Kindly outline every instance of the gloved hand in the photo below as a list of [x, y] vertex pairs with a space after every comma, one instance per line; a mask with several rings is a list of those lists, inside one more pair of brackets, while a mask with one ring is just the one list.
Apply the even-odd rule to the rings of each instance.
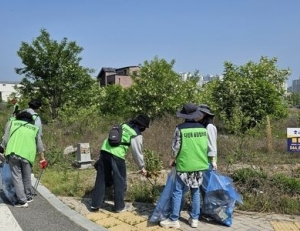
[[0, 148], [0, 153], [4, 153], [4, 149], [1, 145]]
[[146, 176], [147, 176], [147, 170], [144, 168], [143, 167], [140, 171], [141, 175]]
[[213, 157], [209, 157], [210, 166], [211, 170], [217, 170], [217, 159], [214, 155]]
[[212, 162], [211, 164], [212, 170], [217, 170], [217, 163], [216, 162]]
[[44, 159], [45, 160], [41, 160], [39, 163], [39, 167], [42, 169], [44, 169], [48, 166], [48, 162]]
[[169, 164], [170, 169], [171, 168], [175, 166], [176, 166], [176, 161], [175, 160], [171, 160]]

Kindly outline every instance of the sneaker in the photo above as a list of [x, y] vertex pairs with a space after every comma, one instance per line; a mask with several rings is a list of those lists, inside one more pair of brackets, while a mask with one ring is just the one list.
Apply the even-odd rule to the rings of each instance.
[[91, 211], [95, 212], [100, 210], [99, 209], [98, 207], [90, 206]]
[[31, 198], [27, 198], [27, 203], [29, 203], [33, 202], [33, 198], [29, 197]]
[[124, 208], [121, 210], [117, 210], [116, 213], [118, 213], [122, 212], [129, 211], [132, 209], [131, 204], [126, 204]]
[[160, 226], [162, 226], [164, 228], [180, 228], [180, 225], [178, 220], [174, 221], [170, 220], [171, 219], [168, 219], [164, 220], [160, 222]]
[[23, 202], [18, 202], [13, 206], [21, 208], [27, 208], [28, 207], [28, 203], [27, 202], [23, 203], [25, 202], [21, 203]]
[[197, 228], [198, 222], [198, 221], [199, 220], [190, 218], [189, 217], [188, 222], [192, 228]]

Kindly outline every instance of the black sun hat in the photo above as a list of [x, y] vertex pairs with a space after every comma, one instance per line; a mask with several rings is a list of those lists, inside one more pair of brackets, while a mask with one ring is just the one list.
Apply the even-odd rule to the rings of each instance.
[[199, 106], [199, 110], [202, 112], [207, 114], [211, 116], [215, 116], [216, 115], [212, 113], [210, 107], [208, 105], [204, 104], [200, 104]]
[[180, 111], [178, 111], [176, 115], [181, 118], [193, 120], [192, 119], [202, 118], [203, 116], [203, 115], [199, 109], [196, 104], [192, 103], [186, 103]]

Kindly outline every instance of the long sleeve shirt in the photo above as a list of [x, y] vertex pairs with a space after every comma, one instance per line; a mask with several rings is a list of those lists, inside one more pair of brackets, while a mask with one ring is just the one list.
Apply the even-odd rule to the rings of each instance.
[[173, 135], [172, 146], [173, 156], [176, 158], [181, 146], [181, 134], [179, 129], [177, 128], [179, 127], [176, 127]]
[[137, 135], [131, 139], [131, 147], [133, 158], [135, 162], [140, 170], [145, 167], [144, 156], [142, 151], [143, 141], [143, 136], [141, 135]]
[[217, 128], [212, 124], [208, 124], [206, 128], [207, 129], [208, 137], [208, 156], [211, 157], [217, 157]]

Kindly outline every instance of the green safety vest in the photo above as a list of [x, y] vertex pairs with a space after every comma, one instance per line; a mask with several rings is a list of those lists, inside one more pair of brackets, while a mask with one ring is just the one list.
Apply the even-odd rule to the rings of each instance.
[[[129, 145], [124, 145], [122, 144], [116, 147], [109, 146], [108, 139], [105, 139], [102, 145], [101, 150], [108, 152], [122, 159], [125, 159], [126, 154], [129, 148]], [[132, 137], [137, 135], [136, 131], [126, 124], [123, 124], [122, 127], [122, 143], [126, 144], [126, 143], [130, 144], [130, 141]]]
[[38, 127], [27, 122], [19, 120], [12, 120], [11, 123], [10, 132], [10, 136], [8, 140], [7, 146], [5, 150], [5, 155], [7, 156], [13, 154], [14, 154], [23, 158], [27, 160], [32, 164], [34, 163], [37, 151], [36, 139], [39, 129]]
[[209, 168], [208, 158], [207, 154], [208, 144], [208, 138], [206, 129], [203, 127], [181, 127], [183, 128], [178, 127], [180, 131], [181, 135], [181, 146], [176, 158], [176, 170], [180, 172], [190, 172], [206, 170]]

